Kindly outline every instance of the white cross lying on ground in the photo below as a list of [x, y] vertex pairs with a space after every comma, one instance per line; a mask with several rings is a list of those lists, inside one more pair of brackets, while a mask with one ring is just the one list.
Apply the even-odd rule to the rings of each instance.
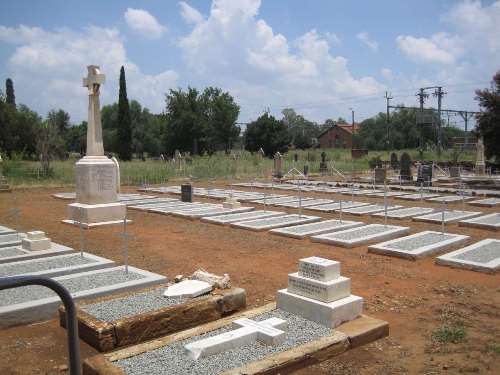
[[263, 321], [254, 321], [246, 318], [235, 320], [232, 324], [240, 328], [211, 337], [194, 342], [185, 345], [185, 350], [189, 357], [195, 360], [235, 348], [241, 346], [246, 345], [258, 340], [268, 345], [277, 345], [285, 339], [286, 333], [283, 331], [287, 329], [287, 322], [282, 319], [274, 317]]

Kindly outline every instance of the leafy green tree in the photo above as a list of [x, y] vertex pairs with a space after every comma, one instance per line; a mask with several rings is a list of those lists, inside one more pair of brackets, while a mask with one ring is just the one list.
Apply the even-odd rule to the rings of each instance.
[[281, 121], [266, 113], [262, 115], [255, 121], [248, 124], [244, 134], [245, 147], [248, 151], [255, 152], [262, 148], [267, 156], [271, 157], [278, 151], [283, 154], [288, 150], [288, 146], [291, 140], [288, 131], [287, 126]]
[[120, 159], [123, 160], [132, 160], [132, 130], [130, 113], [129, 104], [127, 96], [125, 73], [123, 65], [120, 70], [120, 83], [119, 92], [117, 128], [116, 145], [116, 150]]
[[498, 161], [500, 161], [500, 70], [494, 75], [490, 89], [478, 90], [476, 92], [476, 98], [482, 111], [477, 116], [477, 128], [479, 133], [483, 138], [485, 149], [486, 158], [494, 158]]
[[103, 106], [101, 110], [101, 117], [103, 132], [103, 139], [104, 149], [108, 152], [117, 152], [117, 145], [118, 113], [118, 103], [115, 103], [108, 105]]
[[57, 112], [50, 111], [47, 120], [43, 121], [38, 127], [36, 133], [36, 150], [41, 162], [43, 174], [47, 176], [51, 174], [51, 169], [50, 167], [51, 163], [54, 159], [59, 158], [65, 153], [65, 142], [57, 122]]
[[6, 103], [9, 104], [13, 105], [15, 108], [16, 104], [15, 99], [14, 87], [13, 82], [11, 78], [7, 78], [6, 83]]
[[320, 127], [315, 123], [305, 119], [302, 115], [297, 114], [293, 108], [287, 108], [282, 111], [283, 116], [282, 120], [287, 127], [293, 144], [295, 148], [304, 149], [312, 147], [313, 143], [320, 133]]
[[69, 152], [73, 152], [81, 154], [79, 155], [84, 155], [86, 150], [86, 142], [87, 122], [83, 121], [78, 125], [70, 126], [64, 136], [65, 139], [66, 149]]

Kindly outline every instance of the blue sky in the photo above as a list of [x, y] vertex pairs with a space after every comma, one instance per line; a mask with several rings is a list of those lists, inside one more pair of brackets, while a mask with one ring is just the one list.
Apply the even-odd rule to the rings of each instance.
[[31, 1], [18, 0], [0, 2], [0, 80], [10, 77], [14, 80], [17, 100], [45, 114], [52, 108], [62, 108], [69, 112], [74, 123], [86, 118], [86, 91], [80, 85], [88, 64], [98, 64], [108, 77], [101, 97], [104, 105], [117, 100], [119, 66], [126, 66], [129, 98], [137, 99], [154, 112], [161, 112], [164, 107], [164, 93], [171, 88], [218, 86], [230, 92], [241, 106], [240, 122], [255, 119], [268, 107], [276, 116], [289, 105], [310, 119], [321, 122], [328, 118], [349, 117], [351, 107], [355, 110], [357, 121], [385, 110], [384, 92], [393, 92], [394, 104], [416, 105], [415, 93], [418, 87], [439, 84], [448, 92], [443, 107], [477, 110], [473, 89], [485, 87], [500, 67], [500, 1], [458, 0], [395, 1], [333, 1], [225, 0], [203, 1]]

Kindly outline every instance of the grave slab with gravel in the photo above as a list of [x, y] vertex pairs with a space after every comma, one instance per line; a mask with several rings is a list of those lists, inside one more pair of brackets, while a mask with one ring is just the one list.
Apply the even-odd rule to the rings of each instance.
[[[371, 214], [381, 212], [385, 212], [385, 205], [376, 204], [375, 205], [361, 206], [349, 208], [345, 209], [344, 213], [347, 213], [360, 216], [360, 215]], [[388, 205], [387, 208], [388, 211], [399, 209], [403, 208], [405, 206], [395, 205]]]
[[185, 212], [181, 212], [173, 211], [171, 214], [175, 216], [192, 219], [197, 219], [203, 217], [218, 216], [218, 215], [235, 213], [239, 213], [248, 212], [254, 210], [254, 207], [243, 207], [233, 208], [216, 207], [212, 208], [208, 208], [196, 210]]
[[21, 245], [21, 242], [22, 238], [26, 237], [26, 234], [22, 233], [19, 233], [15, 232], [17, 233], [6, 234], [0, 235], [0, 248], [5, 247], [10, 247], [17, 246]]
[[308, 236], [337, 231], [358, 227], [364, 225], [364, 223], [360, 222], [344, 220], [338, 220], [334, 219], [313, 223], [305, 224], [287, 227], [274, 229], [270, 230], [270, 233], [283, 236], [300, 239], [304, 238]]
[[283, 227], [320, 221], [321, 219], [320, 217], [304, 215], [290, 214], [292, 215], [286, 215], [260, 219], [237, 222], [231, 223], [230, 225], [237, 228], [247, 229], [255, 231], [260, 231], [273, 229]]
[[470, 219], [464, 220], [459, 221], [459, 226], [467, 227], [471, 227], [491, 230], [498, 231], [500, 230], [500, 213], [494, 213]]
[[237, 213], [220, 215], [208, 217], [202, 217], [201, 221], [209, 223], [218, 224], [222, 225], [240, 221], [244, 221], [276, 216], [282, 216], [286, 214], [285, 212], [276, 211], [272, 211], [256, 210], [258, 211], [253, 211], [241, 213]]
[[470, 240], [470, 236], [430, 231], [425, 231], [404, 237], [369, 246], [368, 251], [372, 253], [398, 257], [406, 259], [414, 260], [452, 249], [464, 245]]
[[369, 203], [348, 201], [342, 201], [342, 205], [340, 202], [337, 202], [329, 204], [307, 207], [308, 210], [311, 210], [323, 212], [332, 212], [339, 211], [342, 206], [342, 210], [349, 208], [351, 208], [370, 205]]
[[279, 206], [291, 208], [297, 208], [302, 207], [315, 206], [319, 205], [326, 204], [334, 203], [334, 201], [329, 199], [308, 199], [304, 200], [304, 198], [301, 202], [297, 201], [295, 201], [283, 203], [276, 204], [276, 206]]
[[[434, 212], [435, 211], [433, 208], [415, 207], [410, 207], [406, 208], [393, 210], [387, 213], [387, 217], [393, 219], [406, 219], [412, 217]], [[377, 217], [384, 217], [386, 213], [382, 212], [377, 213], [371, 215]]]
[[451, 223], [459, 221], [464, 219], [473, 218], [482, 215], [482, 212], [476, 212], [456, 210], [446, 210], [444, 213], [444, 220], [443, 219], [442, 211], [428, 214], [420, 216], [416, 216], [411, 219], [414, 221], [424, 222], [431, 223], [441, 223], [443, 220], [445, 224], [446, 223]]
[[486, 199], [481, 199], [468, 202], [468, 204], [476, 206], [489, 207], [495, 207], [500, 205], [500, 198], [484, 198]]
[[16, 232], [16, 230], [3, 226], [0, 225], [0, 235], [11, 234], [17, 233]]
[[397, 199], [407, 200], [411, 201], [426, 200], [432, 198], [436, 198], [440, 196], [438, 194], [426, 193], [416, 193], [414, 194], [410, 194], [398, 196], [394, 197]]
[[114, 266], [115, 263], [111, 260], [83, 252], [84, 253], [60, 255], [50, 257], [26, 260], [0, 264], [0, 277], [27, 275], [33, 275], [51, 277], [62, 276], [68, 274], [88, 271], [100, 269]]
[[388, 197], [395, 197], [404, 195], [408, 194], [407, 192], [393, 191], [387, 191], [386, 194], [383, 193], [385, 192], [379, 192], [370, 194], [366, 194], [371, 197], [384, 197], [384, 195], [386, 195]]
[[[71, 294], [74, 300], [99, 297], [113, 293], [130, 290], [166, 282], [168, 280], [163, 276], [129, 266], [126, 274], [124, 266], [120, 266], [56, 277], [54, 279], [62, 284]], [[0, 291], [0, 328], [5, 328], [13, 325], [24, 324], [46, 320], [54, 317], [60, 302], [59, 297], [50, 289], [40, 286], [28, 286]]]
[[20, 261], [34, 259], [43, 258], [60, 255], [67, 254], [76, 252], [72, 248], [55, 243], [51, 241], [51, 247], [47, 250], [38, 250], [32, 251], [22, 248], [22, 246], [0, 248], [0, 264]]
[[312, 241], [333, 245], [350, 248], [367, 244], [382, 240], [390, 239], [408, 234], [411, 228], [406, 227], [389, 225], [375, 224], [368, 225], [332, 233], [317, 235], [311, 237]]
[[459, 195], [450, 195], [446, 196], [441, 196], [434, 198], [427, 199], [427, 201], [432, 202], [436, 202], [440, 203], [444, 202], [449, 203], [454, 203], [463, 201], [467, 201], [473, 199], [472, 197], [463, 195], [463, 197]]
[[497, 273], [500, 269], [500, 240], [496, 239], [485, 239], [476, 243], [466, 247], [440, 256], [436, 258], [436, 264], [450, 267], [466, 269], [479, 272], [488, 273]]

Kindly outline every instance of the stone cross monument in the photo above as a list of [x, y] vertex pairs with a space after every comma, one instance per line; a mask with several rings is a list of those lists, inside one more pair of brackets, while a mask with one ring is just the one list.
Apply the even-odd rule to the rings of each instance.
[[484, 175], [485, 173], [485, 162], [484, 147], [483, 138], [479, 136], [477, 143], [477, 151], [476, 158], [475, 171], [477, 175]]
[[85, 227], [89, 227], [107, 224], [117, 224], [122, 223], [126, 212], [126, 206], [117, 201], [117, 172], [115, 163], [104, 155], [101, 119], [99, 98], [100, 92], [100, 86], [105, 82], [105, 75], [101, 73], [98, 66], [90, 65], [88, 69], [88, 76], [83, 79], [83, 86], [88, 88], [89, 103], [88, 110], [87, 143], [87, 149], [86, 156], [79, 160], [75, 165], [76, 189], [76, 203], [68, 205], [68, 219], [63, 222], [75, 224], [82, 222]]

